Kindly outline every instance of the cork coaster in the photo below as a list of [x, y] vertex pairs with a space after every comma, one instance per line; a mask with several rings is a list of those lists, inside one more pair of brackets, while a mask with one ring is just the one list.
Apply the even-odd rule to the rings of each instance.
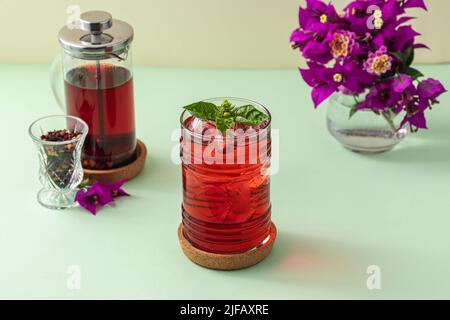
[[266, 258], [270, 253], [273, 247], [277, 234], [276, 226], [272, 223], [271, 225], [270, 238], [266, 243], [255, 249], [246, 252], [233, 254], [217, 254], [203, 251], [195, 247], [184, 237], [182, 224], [179, 225], [178, 232], [179, 242], [184, 253], [191, 261], [203, 267], [218, 270], [236, 270], [246, 268], [255, 265]]
[[99, 181], [97, 182], [103, 183], [116, 182], [122, 180], [130, 180], [137, 176], [144, 168], [147, 155], [147, 149], [145, 145], [141, 140], [137, 140], [136, 154], [136, 159], [131, 163], [125, 166], [118, 168], [107, 170], [94, 170], [84, 169], [84, 180], [88, 180], [90, 182]]

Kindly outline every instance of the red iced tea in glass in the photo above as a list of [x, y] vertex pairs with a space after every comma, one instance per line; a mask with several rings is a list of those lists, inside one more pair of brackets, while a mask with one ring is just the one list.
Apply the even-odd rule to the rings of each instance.
[[66, 102], [68, 114], [82, 118], [89, 125], [89, 133], [83, 146], [83, 167], [91, 169], [109, 169], [119, 167], [132, 162], [135, 158], [136, 141], [135, 134], [134, 102], [133, 95], [133, 85], [131, 72], [123, 67], [110, 64], [97, 64], [93, 63], [72, 69], [66, 74], [65, 81]]
[[248, 251], [259, 246], [269, 239], [271, 222], [270, 179], [269, 172], [271, 144], [270, 131], [270, 113], [263, 107], [251, 102], [239, 99], [228, 99], [236, 105], [252, 104], [268, 115], [269, 120], [256, 127], [248, 127], [237, 125], [225, 135], [216, 130], [213, 122], [201, 120], [184, 111], [181, 119], [182, 123], [181, 151], [183, 182], [183, 199], [182, 212], [184, 236], [193, 245], [202, 250], [215, 253], [235, 253]]

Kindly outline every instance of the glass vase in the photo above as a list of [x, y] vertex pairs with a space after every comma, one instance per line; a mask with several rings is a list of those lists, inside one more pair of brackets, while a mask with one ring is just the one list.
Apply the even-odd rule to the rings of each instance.
[[[45, 207], [52, 209], [65, 209], [75, 206], [75, 196], [78, 190], [79, 185], [83, 179], [83, 171], [81, 161], [81, 155], [82, 147], [88, 131], [88, 126], [84, 121], [77, 117], [61, 115], [55, 115], [42, 118], [37, 120], [30, 125], [29, 129], [29, 133], [38, 150], [40, 165], [39, 178], [43, 187], [38, 193], [37, 198], [39, 203]], [[41, 137], [52, 131], [65, 129], [75, 133], [81, 133], [78, 137], [67, 141], [44, 141]]]
[[[332, 136], [334, 137], [346, 148], [356, 152], [368, 154], [373, 154], [386, 152], [392, 149], [406, 137], [409, 130], [405, 127], [398, 129], [401, 123], [402, 117], [399, 115], [392, 117], [380, 114], [377, 114], [370, 110], [360, 110], [350, 116], [351, 109], [356, 103], [354, 96], [337, 93], [330, 98], [327, 113], [327, 127]], [[359, 97], [356, 101], [362, 101], [363, 97]]]

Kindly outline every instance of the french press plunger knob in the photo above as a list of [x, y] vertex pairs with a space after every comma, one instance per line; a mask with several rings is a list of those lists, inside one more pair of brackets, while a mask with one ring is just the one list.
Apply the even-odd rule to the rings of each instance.
[[112, 16], [108, 12], [102, 11], [89, 11], [81, 14], [78, 20], [78, 27], [82, 30], [90, 32], [90, 34], [83, 37], [81, 40], [93, 44], [100, 44], [108, 42], [112, 40], [110, 36], [103, 34], [103, 31], [108, 29], [112, 27]]

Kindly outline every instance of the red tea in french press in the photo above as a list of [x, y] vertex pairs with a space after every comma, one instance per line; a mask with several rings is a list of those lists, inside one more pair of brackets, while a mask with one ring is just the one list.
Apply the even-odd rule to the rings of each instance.
[[[133, 39], [133, 28], [125, 22], [115, 19], [107, 12], [99, 11], [92, 11], [81, 14], [76, 27], [64, 26], [59, 33], [59, 41], [62, 48], [62, 53], [60, 66], [64, 81], [64, 90], [58, 90], [57, 71], [53, 73], [53, 88], [59, 103], [66, 111], [68, 115], [80, 117], [89, 125], [89, 131], [83, 149], [83, 168], [94, 170], [104, 170], [118, 168], [128, 165], [136, 159], [136, 144], [132, 65], [130, 45]], [[63, 98], [62, 91], [65, 93]]]

